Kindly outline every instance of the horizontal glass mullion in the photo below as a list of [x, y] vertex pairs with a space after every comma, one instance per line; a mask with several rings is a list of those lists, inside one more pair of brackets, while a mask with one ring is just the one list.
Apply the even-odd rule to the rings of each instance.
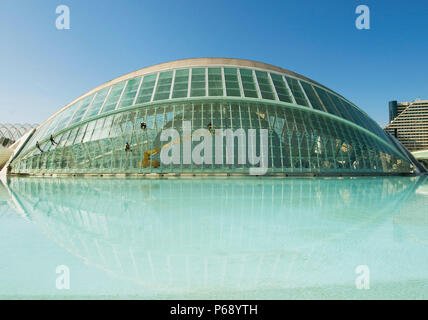
[[231, 96], [240, 97], [241, 93], [239, 83], [237, 69], [235, 68], [229, 68], [225, 67], [224, 70], [225, 78], [226, 96]]
[[284, 81], [281, 75], [271, 73], [271, 75], [272, 81], [278, 96], [278, 99], [281, 101], [291, 103], [293, 102], [291, 95], [287, 87], [286, 86]]
[[182, 98], [187, 97], [188, 90], [186, 89], [184, 90], [174, 90], [172, 97], [173, 98]]
[[226, 89], [226, 94], [227, 96], [240, 97], [241, 95], [241, 93], [239, 89], [240, 88], [236, 89], [228, 88], [230, 89]]
[[154, 74], [145, 75], [143, 79], [139, 93], [138, 92], [136, 103], [138, 104], [148, 102], [150, 102], [153, 92], [156, 80], [157, 75], [156, 73]]
[[187, 90], [188, 88], [188, 84], [187, 82], [185, 83], [176, 83], [174, 86], [174, 90], [172, 91], [183, 90]]
[[173, 75], [173, 71], [164, 71], [166, 72], [161, 72], [159, 75], [157, 86], [153, 100], [156, 101], [161, 100], [168, 99], [171, 88]]
[[204, 89], [191, 89], [191, 91], [190, 96], [192, 97], [205, 96], [206, 94], [206, 90]]
[[206, 87], [205, 76], [206, 72], [205, 68], [194, 68], [192, 69], [191, 82], [191, 87], [190, 96], [193, 97], [202, 96], [206, 96]]
[[262, 96], [263, 99], [275, 100], [275, 95], [274, 95], [272, 87], [268, 78], [268, 76], [267, 72], [255, 70], [256, 77], [259, 85], [260, 92]]
[[182, 98], [187, 97], [188, 90], [189, 76], [189, 69], [182, 69], [180, 70], [176, 70], [172, 95], [172, 98]]
[[256, 98], [258, 97], [257, 91], [256, 89], [255, 80], [252, 73], [252, 70], [246, 69], [238, 69], [240, 70], [241, 80], [245, 97]]

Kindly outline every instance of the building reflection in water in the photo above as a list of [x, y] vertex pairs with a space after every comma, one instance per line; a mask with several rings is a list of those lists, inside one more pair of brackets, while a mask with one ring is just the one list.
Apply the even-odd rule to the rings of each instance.
[[[106, 178], [14, 178], [8, 179], [8, 187], [13, 200], [25, 213], [29, 219], [63, 247], [86, 262], [122, 279], [127, 279], [144, 287], [170, 293], [205, 291], [220, 292], [227, 290], [252, 290], [353, 284], [355, 263], [368, 245], [365, 240], [380, 226], [387, 223], [399, 228], [399, 234], [406, 234], [413, 221], [403, 214], [421, 189], [426, 187], [424, 178], [392, 177], [388, 178], [280, 179], [182, 179], [153, 180]], [[426, 216], [416, 219], [416, 223], [426, 222]]]

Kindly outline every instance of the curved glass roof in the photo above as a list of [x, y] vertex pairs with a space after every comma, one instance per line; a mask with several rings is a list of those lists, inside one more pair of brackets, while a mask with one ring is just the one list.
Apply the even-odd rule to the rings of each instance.
[[180, 99], [242, 99], [266, 101], [296, 105], [328, 113], [353, 123], [376, 135], [389, 143], [389, 140], [380, 126], [365, 113], [346, 99], [318, 83], [298, 74], [274, 66], [247, 60], [216, 58], [201, 58], [175, 61], [146, 68], [113, 80], [91, 91], [72, 102], [46, 121], [37, 131], [25, 148], [33, 147], [37, 141], [42, 141], [69, 127], [97, 117], [124, 109], [152, 103], [172, 101]]

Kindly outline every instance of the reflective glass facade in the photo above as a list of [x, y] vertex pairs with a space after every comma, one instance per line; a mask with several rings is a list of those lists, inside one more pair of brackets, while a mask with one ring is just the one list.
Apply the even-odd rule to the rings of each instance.
[[[147, 68], [120, 78], [91, 91], [61, 110], [40, 126], [12, 163], [12, 172], [33, 174], [48, 173], [187, 173], [238, 173], [247, 174], [251, 165], [240, 164], [236, 158], [234, 163], [210, 164], [176, 164], [164, 165], [159, 159], [159, 154], [164, 145], [160, 140], [162, 129], [173, 128], [182, 134], [184, 121], [190, 121], [193, 130], [208, 129], [214, 134], [214, 129], [242, 129], [247, 133], [249, 129], [268, 129], [269, 173], [328, 173], [332, 174], [387, 173], [412, 173], [413, 169], [410, 160], [393, 145], [380, 127], [362, 111], [344, 98], [323, 86], [306, 78], [279, 68], [258, 63], [238, 60], [218, 59], [192, 59], [168, 64]], [[130, 146], [131, 152], [125, 150], [126, 143]], [[200, 142], [191, 142], [195, 146]]]

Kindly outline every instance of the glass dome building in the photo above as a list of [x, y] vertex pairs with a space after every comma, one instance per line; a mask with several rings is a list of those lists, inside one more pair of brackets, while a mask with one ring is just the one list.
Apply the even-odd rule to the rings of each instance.
[[[261, 156], [267, 156], [267, 175], [308, 175], [411, 174], [418, 170], [406, 152], [385, 134], [381, 127], [364, 112], [345, 98], [322, 85], [299, 74], [274, 66], [254, 61], [222, 58], [199, 58], [174, 61], [145, 68], [112, 80], [90, 91], [68, 104], [39, 126], [31, 136], [23, 142], [10, 163], [9, 172], [19, 174], [242, 174], [248, 174], [253, 165], [239, 158], [239, 151], [244, 151], [239, 139], [253, 130], [267, 132], [267, 146], [262, 144], [254, 151]], [[186, 161], [184, 144], [189, 143], [193, 149], [198, 147], [200, 137], [186, 136], [185, 123], [190, 124], [192, 131], [202, 129], [214, 137], [218, 136], [217, 131], [231, 129], [234, 135], [231, 141], [239, 142], [231, 145], [221, 144], [221, 161], [209, 161], [218, 145], [207, 144], [212, 150], [205, 148], [201, 154], [203, 161]], [[172, 145], [178, 146], [179, 160], [168, 163], [160, 159], [163, 149]], [[161, 137], [164, 129], [176, 129], [180, 138], [167, 142]]]

